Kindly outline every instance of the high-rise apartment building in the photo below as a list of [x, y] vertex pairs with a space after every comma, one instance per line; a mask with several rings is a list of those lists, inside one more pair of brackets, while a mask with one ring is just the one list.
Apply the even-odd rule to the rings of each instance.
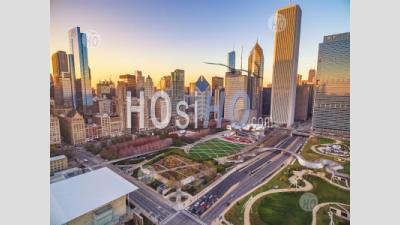
[[60, 128], [59, 119], [56, 117], [52, 115], [50, 117], [50, 144], [61, 144], [61, 137]]
[[197, 114], [198, 118], [197, 119], [201, 121], [207, 120], [209, 118], [209, 114], [207, 114], [207, 109], [209, 109], [210, 105], [210, 103], [208, 97], [211, 93], [210, 86], [208, 82], [205, 78], [205, 77], [201, 75], [198, 79], [196, 83], [196, 89], [197, 95], [195, 101], [197, 101]]
[[275, 30], [274, 41], [274, 55], [273, 64], [272, 87], [272, 91], [271, 114], [273, 122], [281, 126], [291, 127], [294, 121], [296, 93], [296, 78], [298, 66], [299, 43], [300, 39], [301, 10], [298, 5], [292, 5], [279, 9], [276, 13], [277, 22], [276, 27], [281, 28]]
[[[242, 75], [240, 71], [236, 71], [234, 72], [226, 72], [225, 79], [225, 93], [224, 114], [224, 118], [231, 120], [239, 120], [243, 111], [246, 107], [244, 98], [239, 96], [239, 94], [247, 95], [247, 76]], [[238, 96], [236, 103], [232, 101], [234, 101], [235, 96]]]
[[257, 116], [261, 116], [262, 112], [262, 95], [263, 81], [264, 61], [264, 57], [262, 49], [257, 41], [255, 45], [251, 51], [248, 60], [248, 71], [249, 71], [247, 84], [248, 84], [247, 92], [250, 100], [250, 109], [254, 111]]
[[59, 115], [60, 122], [61, 134], [64, 139], [66, 142], [74, 145], [87, 143], [86, 142], [86, 135], [84, 118], [76, 111], [72, 110], [74, 111], [70, 111], [67, 115], [61, 114], [63, 115]]
[[184, 101], [184, 83], [185, 79], [184, 70], [178, 69], [175, 70], [175, 71], [171, 73], [171, 89], [172, 91], [170, 96], [171, 100], [171, 109], [172, 115], [176, 115], [176, 107], [179, 101]]
[[337, 135], [348, 138], [350, 134], [350, 32], [345, 33], [330, 35], [324, 37], [323, 43], [319, 44], [317, 72], [317, 78], [318, 82], [315, 93], [315, 100], [313, 110], [313, 129], [316, 133]]
[[69, 30], [70, 58], [70, 66], [72, 75], [75, 79], [75, 87], [77, 99], [77, 110], [86, 115], [87, 114], [91, 114], [90, 109], [93, 103], [92, 96], [91, 78], [91, 74], [90, 69], [88, 63], [88, 56], [87, 41], [86, 34], [81, 32], [79, 27], [75, 27]]
[[54, 94], [55, 106], [58, 108], [75, 108], [75, 92], [73, 84], [74, 82], [74, 78], [71, 74], [68, 61], [68, 57], [65, 51], [56, 51], [52, 56], [52, 61], [54, 88]]
[[235, 68], [236, 68], [235, 65], [236, 59], [235, 55], [235, 51], [234, 50], [228, 53], [228, 63], [229, 69], [228, 67], [228, 72], [234, 72]]

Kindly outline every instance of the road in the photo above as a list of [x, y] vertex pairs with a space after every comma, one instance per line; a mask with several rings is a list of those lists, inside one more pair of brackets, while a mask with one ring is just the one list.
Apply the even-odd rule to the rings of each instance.
[[[241, 170], [233, 173], [218, 185], [205, 194], [204, 196], [214, 195], [219, 196], [224, 195], [199, 217], [208, 224], [210, 224], [221, 215], [221, 214], [229, 205], [233, 203], [242, 196], [247, 194], [255, 187], [264, 181], [283, 165], [283, 163], [291, 156], [288, 154], [281, 154], [277, 151], [263, 155], [263, 157]], [[305, 141], [305, 138], [299, 137], [292, 137], [275, 147], [283, 148], [293, 152], [298, 152]], [[188, 208], [191, 210], [197, 202], [195, 202]], [[228, 190], [230, 192], [225, 194]]]
[[[173, 224], [202, 225], [203, 224], [200, 220], [190, 215], [189, 216], [187, 212], [175, 210], [171, 204], [171, 203], [145, 184], [126, 174], [116, 166], [110, 164], [106, 166], [139, 188], [133, 192], [128, 195], [129, 201], [143, 210], [143, 213], [151, 219], [159, 222], [162, 224], [172, 225]], [[105, 161], [99, 157], [95, 156], [89, 152], [83, 149], [78, 147], [73, 153], [75, 158], [85, 166], [91, 170], [99, 168], [97, 165], [101, 164], [106, 165], [103, 163], [107, 161]]]

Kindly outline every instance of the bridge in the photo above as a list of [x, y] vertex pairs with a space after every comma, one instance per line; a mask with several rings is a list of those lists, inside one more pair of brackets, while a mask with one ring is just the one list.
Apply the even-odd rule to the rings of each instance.
[[282, 148], [261, 148], [257, 150], [260, 151], [275, 151], [277, 150], [282, 152], [287, 153], [293, 156], [298, 160], [299, 164], [307, 168], [312, 169], [321, 169], [325, 168], [327, 172], [332, 174], [332, 175], [346, 178], [350, 178], [349, 175], [338, 172], [336, 171], [343, 169], [343, 166], [331, 160], [323, 159], [315, 161], [309, 161], [305, 159], [299, 154], [295, 152], [288, 151]]

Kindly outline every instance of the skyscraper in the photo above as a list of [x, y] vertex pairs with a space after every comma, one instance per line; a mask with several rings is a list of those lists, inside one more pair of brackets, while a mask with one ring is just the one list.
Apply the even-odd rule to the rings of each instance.
[[76, 80], [75, 88], [77, 95], [77, 109], [84, 114], [91, 114], [90, 107], [93, 103], [92, 96], [91, 77], [90, 70], [88, 63], [88, 58], [87, 41], [86, 34], [80, 32], [80, 27], [75, 27], [69, 30], [69, 36], [71, 59], [71, 63], [73, 69], [71, 73], [72, 73]]
[[68, 59], [67, 55], [65, 51], [58, 51], [52, 55], [52, 64], [54, 80], [54, 96], [55, 104], [57, 108], [75, 108], [75, 104], [74, 99], [75, 91], [72, 85], [74, 81], [73, 77], [71, 76], [70, 69], [68, 63]]
[[135, 71], [136, 81], [136, 96], [139, 97], [140, 95], [140, 91], [144, 91], [144, 86], [145, 80], [142, 74], [142, 71], [137, 70]]
[[300, 7], [297, 5], [291, 5], [280, 9], [276, 13], [277, 24], [276, 26], [284, 29], [279, 29], [275, 30], [274, 41], [274, 55], [273, 64], [272, 87], [272, 91], [271, 114], [273, 122], [279, 125], [290, 127], [294, 123], [296, 91], [296, 79], [298, 64], [299, 43], [300, 37], [301, 11]]
[[350, 32], [325, 36], [323, 42], [319, 46], [317, 72], [317, 78], [318, 82], [315, 93], [315, 101], [313, 109], [313, 130], [317, 133], [324, 133], [337, 135], [348, 138], [350, 134]]
[[248, 72], [249, 70], [248, 79], [248, 86], [247, 91], [250, 101], [250, 109], [254, 111], [257, 116], [261, 116], [262, 112], [262, 96], [263, 80], [264, 58], [263, 51], [258, 42], [258, 40], [255, 45], [251, 51], [248, 60]]
[[297, 78], [295, 79], [297, 79], [296, 84], [297, 82], [297, 86], [301, 86], [302, 84], [302, 75], [301, 74], [297, 74]]
[[215, 91], [218, 87], [222, 87], [224, 86], [223, 81], [224, 83], [224, 78], [222, 77], [217, 76], [213, 76], [212, 79], [212, 93], [213, 97], [215, 95]]
[[308, 118], [309, 112], [308, 114], [310, 95], [311, 88], [310, 86], [305, 84], [306, 85], [301, 85], [296, 88], [296, 101], [295, 116], [295, 120], [298, 121], [306, 121]]
[[207, 113], [207, 107], [209, 110], [210, 104], [208, 97], [211, 93], [210, 86], [208, 82], [205, 78], [205, 77], [201, 75], [198, 79], [196, 83], [196, 88], [197, 96], [195, 100], [196, 102], [197, 100], [197, 111], [198, 119], [202, 121], [209, 118], [209, 116]]
[[235, 96], [241, 93], [247, 94], [247, 76], [242, 75], [240, 71], [233, 72], [226, 72], [225, 79], [225, 93], [224, 114], [224, 118], [232, 120], [239, 120], [241, 117], [241, 115], [245, 109], [245, 100], [241, 97], [237, 98], [236, 105], [233, 101]]
[[271, 96], [272, 88], [270, 87], [267, 87], [263, 88], [263, 93], [262, 110], [262, 115], [264, 116], [268, 116], [270, 115], [271, 107]]
[[175, 70], [175, 71], [171, 73], [171, 86], [172, 92], [170, 97], [171, 97], [172, 115], [176, 115], [176, 107], [179, 101], [184, 101], [184, 70], [178, 69]]
[[316, 80], [316, 73], [315, 69], [310, 69], [309, 72], [308, 78], [308, 82], [311, 83], [315, 84]]
[[235, 69], [235, 60], [236, 62], [235, 56], [235, 52], [234, 50], [228, 53], [228, 66], [231, 68], [228, 68], [228, 72], [233, 72]]
[[126, 88], [128, 89], [126, 90], [131, 92], [131, 97], [136, 96], [136, 89], [137, 85], [136, 80], [136, 76], [134, 75], [128, 74], [124, 74], [126, 75], [120, 75], [119, 77], [120, 81], [122, 81], [126, 83], [127, 84]]

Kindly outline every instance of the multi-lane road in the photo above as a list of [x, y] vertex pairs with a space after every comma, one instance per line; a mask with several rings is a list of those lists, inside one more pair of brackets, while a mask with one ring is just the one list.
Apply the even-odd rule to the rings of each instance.
[[[277, 170], [279, 169], [290, 156], [289, 154], [281, 153], [278, 150], [265, 154], [251, 164], [246, 167], [234, 172], [224, 180], [208, 192], [203, 195], [200, 199], [192, 204], [189, 208], [189, 210], [196, 213], [195, 209], [199, 207], [203, 201], [211, 196], [217, 196], [216, 202], [210, 202], [211, 206], [207, 206], [208, 209], [201, 213], [200, 217], [205, 223], [210, 224], [219, 217], [228, 206], [236, 201], [242, 196], [247, 194], [273, 174]], [[298, 152], [305, 141], [305, 138], [299, 137], [291, 137], [275, 147], [286, 149], [292, 152]]]

